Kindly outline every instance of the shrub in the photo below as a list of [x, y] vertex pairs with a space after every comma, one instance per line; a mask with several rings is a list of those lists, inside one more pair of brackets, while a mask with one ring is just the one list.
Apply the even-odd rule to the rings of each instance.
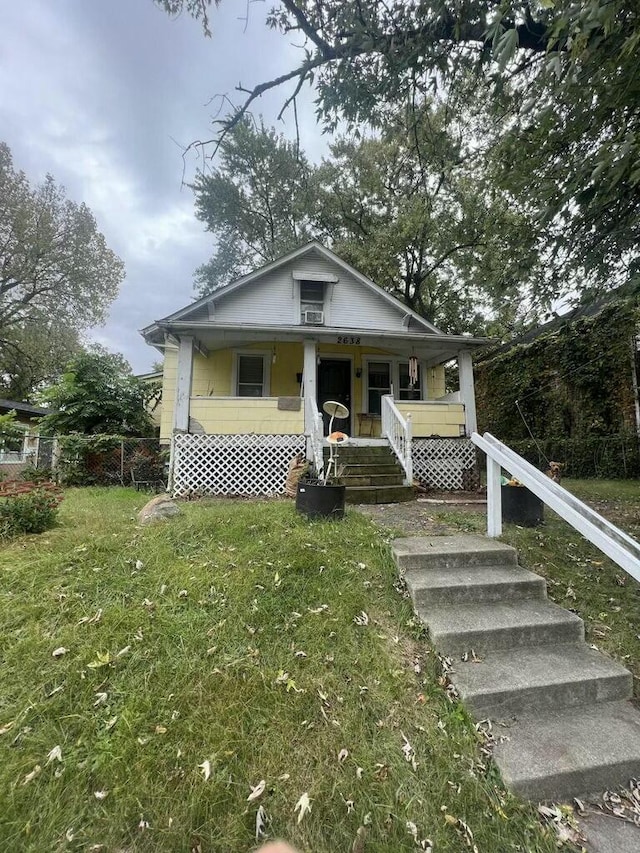
[[56, 522], [58, 506], [62, 500], [61, 490], [53, 484], [49, 483], [38, 484], [34, 483], [21, 483], [17, 481], [10, 481], [2, 484], [0, 491], [0, 539], [6, 538], [29, 533], [39, 533], [53, 526]]
[[20, 478], [24, 481], [31, 483], [38, 484], [46, 482], [51, 482], [55, 479], [51, 468], [37, 468], [32, 465], [26, 465], [20, 473]]

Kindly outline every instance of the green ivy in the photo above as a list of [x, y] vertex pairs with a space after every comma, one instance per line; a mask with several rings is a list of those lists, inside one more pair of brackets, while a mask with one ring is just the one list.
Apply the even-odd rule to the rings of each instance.
[[[487, 430], [512, 446], [536, 464], [544, 464], [544, 457], [566, 463], [565, 471], [572, 476], [638, 476], [638, 442], [635, 432], [635, 404], [632, 380], [631, 342], [638, 326], [639, 312], [635, 301], [617, 302], [605, 306], [596, 316], [567, 323], [529, 343], [517, 344], [507, 351], [491, 355], [476, 366], [476, 388], [481, 432]], [[541, 449], [542, 453], [531, 439], [527, 424]]]

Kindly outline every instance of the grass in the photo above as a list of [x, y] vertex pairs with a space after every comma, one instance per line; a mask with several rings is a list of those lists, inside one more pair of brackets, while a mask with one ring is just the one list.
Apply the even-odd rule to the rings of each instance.
[[[545, 507], [545, 524], [537, 528], [523, 528], [510, 524], [504, 526], [502, 539], [518, 549], [520, 564], [546, 577], [550, 599], [577, 613], [584, 619], [587, 641], [622, 662], [634, 675], [634, 694], [640, 697], [640, 585], [549, 509]], [[564, 486], [634, 538], [640, 539], [640, 484], [635, 481], [564, 480]], [[485, 517], [476, 513], [448, 512], [439, 514], [441, 520], [461, 530], [485, 532]]]
[[[468, 852], [464, 826], [469, 827], [480, 850], [551, 853], [556, 843], [537, 822], [533, 809], [505, 793], [483, 750], [483, 741], [460, 705], [448, 699], [437, 661], [414, 619], [407, 599], [394, 588], [394, 572], [382, 533], [355, 511], [340, 523], [310, 523], [297, 516], [290, 502], [216, 502], [184, 505], [181, 516], [162, 525], [139, 529], [134, 515], [146, 498], [127, 489], [68, 491], [58, 529], [12, 542], [0, 554], [0, 837], [2, 849], [17, 851], [247, 851], [254, 848], [257, 810], [265, 809], [269, 837], [285, 837], [308, 853], [349, 852], [360, 827], [367, 825], [366, 853], [415, 850], [417, 840], [432, 839], [435, 851]], [[298, 822], [294, 807], [305, 792], [312, 808]], [[246, 798], [265, 779], [265, 793], [250, 803]]]

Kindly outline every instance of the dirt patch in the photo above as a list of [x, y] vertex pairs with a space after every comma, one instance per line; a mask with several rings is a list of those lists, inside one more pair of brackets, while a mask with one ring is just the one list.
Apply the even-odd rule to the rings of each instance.
[[[401, 503], [368, 505], [355, 505], [355, 508], [381, 525], [408, 536], [450, 535], [459, 531], [458, 527], [448, 523], [439, 516], [441, 512], [448, 509], [485, 515], [486, 511], [485, 505], [476, 503], [432, 504], [418, 500]], [[443, 499], [452, 498], [459, 500], [462, 495], [472, 495], [475, 502], [479, 499], [478, 493], [453, 493], [449, 492], [437, 493], [429, 493], [428, 498], [438, 499], [441, 494]]]

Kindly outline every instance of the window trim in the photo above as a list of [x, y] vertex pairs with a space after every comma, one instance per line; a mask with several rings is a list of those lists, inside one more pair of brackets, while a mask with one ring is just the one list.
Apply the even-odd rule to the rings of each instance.
[[[271, 373], [270, 366], [273, 351], [244, 349], [233, 350], [233, 358], [230, 397], [241, 399], [261, 399], [270, 396]], [[238, 393], [239, 363], [239, 358], [243, 356], [262, 357], [263, 361], [263, 372], [262, 395], [259, 397], [240, 397]]]
[[324, 284], [324, 290], [323, 307], [324, 319], [323, 326], [330, 326], [331, 316], [330, 308], [333, 292], [333, 288], [338, 280], [336, 276], [331, 274], [304, 272], [306, 271], [293, 271], [294, 291], [294, 316], [293, 320], [294, 324], [307, 328], [301, 319], [302, 308], [301, 291], [301, 285], [302, 281], [311, 281]]

